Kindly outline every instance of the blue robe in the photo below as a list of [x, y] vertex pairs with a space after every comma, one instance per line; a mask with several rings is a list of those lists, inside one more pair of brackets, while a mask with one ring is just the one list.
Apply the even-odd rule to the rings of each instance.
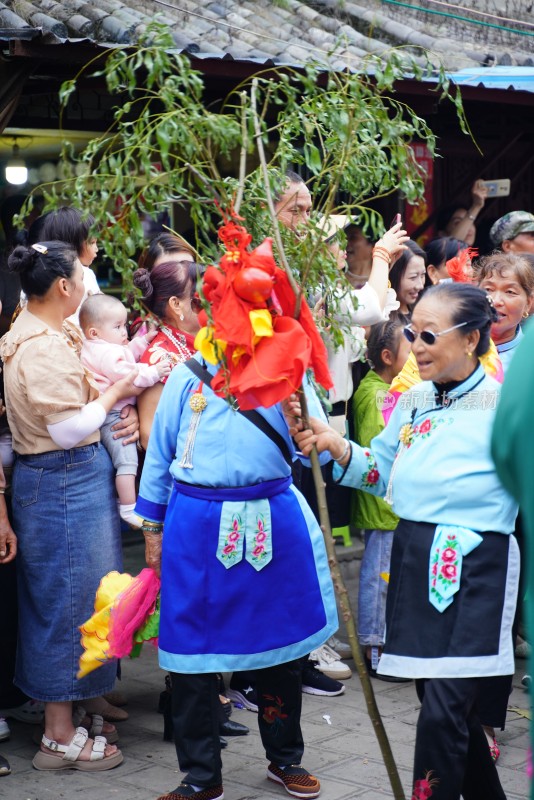
[[[322, 533], [304, 498], [292, 484], [290, 467], [275, 443], [204, 384], [201, 391], [208, 402], [198, 421], [190, 468], [180, 467], [193, 415], [189, 402], [201, 382], [184, 364], [172, 371], [157, 408], [144, 464], [136, 512], [149, 521], [164, 521], [159, 657], [161, 667], [174, 672], [192, 673], [219, 672], [261, 668], [300, 658], [326, 641], [338, 628], [336, 607]], [[280, 407], [258, 410], [284, 438], [291, 452], [295, 452]]]

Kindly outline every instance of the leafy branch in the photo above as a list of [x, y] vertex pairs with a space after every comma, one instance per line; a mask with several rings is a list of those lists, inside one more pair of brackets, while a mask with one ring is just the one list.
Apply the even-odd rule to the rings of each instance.
[[[35, 189], [44, 195], [48, 208], [67, 202], [89, 211], [97, 218], [99, 243], [122, 276], [125, 293], [129, 291], [137, 254], [144, 245], [142, 218], [173, 208], [191, 227], [195, 246], [204, 261], [217, 260], [216, 230], [223, 214], [235, 204], [256, 244], [278, 230], [268, 210], [266, 186], [274, 197], [283, 188], [286, 168], [304, 169], [315, 206], [307, 239], [297, 241], [284, 230], [279, 231], [295, 280], [309, 292], [339, 283], [339, 272], [322, 239], [319, 216], [333, 212], [349, 214], [372, 239], [383, 233], [383, 220], [370, 206], [372, 201], [397, 191], [413, 204], [422, 194], [424, 177], [410, 146], [414, 140], [423, 141], [433, 153], [437, 142], [428, 124], [395, 95], [395, 83], [410, 72], [417, 80], [433, 76], [439, 97], [454, 102], [463, 129], [468, 130], [458, 94], [452, 96], [446, 75], [422, 55], [413, 59], [402, 49], [366, 58], [358, 72], [326, 72], [323, 65], [310, 63], [300, 70], [288, 68], [263, 70], [241, 83], [214, 109], [205, 104], [203, 75], [192, 67], [187, 55], [177, 53], [170, 31], [159, 23], [152, 23], [134, 48], [112, 50], [103, 65], [101, 55], [60, 88], [62, 114], [82, 77], [104, 77], [108, 92], [117, 99], [112, 123], [103, 135], [92, 140], [77, 158], [67, 141], [62, 154], [64, 180]], [[258, 165], [258, 144], [262, 142], [268, 167], [267, 179]], [[337, 301], [332, 296], [331, 311], [335, 317]], [[251, 106], [253, 84], [257, 110]], [[228, 165], [239, 162], [239, 174]]]

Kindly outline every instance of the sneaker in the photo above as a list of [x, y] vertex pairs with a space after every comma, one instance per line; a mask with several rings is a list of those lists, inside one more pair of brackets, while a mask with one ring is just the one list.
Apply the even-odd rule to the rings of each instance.
[[189, 800], [189, 798], [194, 798], [194, 800], [223, 800], [224, 794], [222, 785], [197, 789], [193, 786], [182, 782], [175, 790], [165, 795], [159, 797], [158, 800]]
[[340, 659], [345, 659], [352, 658], [352, 650], [350, 644], [341, 641], [335, 636], [333, 636], [328, 639], [326, 643], [332, 650], [336, 652]]
[[336, 680], [334, 680], [316, 669], [310, 662], [303, 668], [302, 677], [302, 692], [307, 694], [327, 696], [336, 696], [345, 693], [345, 685]]
[[19, 706], [0, 710], [0, 716], [17, 720], [17, 721], [29, 724], [39, 724], [43, 722], [44, 718], [44, 704], [43, 702], [30, 699]]
[[0, 756], [0, 777], [8, 775], [11, 773], [11, 769], [8, 761], [2, 756]]
[[226, 695], [234, 704], [236, 708], [243, 708], [258, 713], [258, 703], [256, 686], [249, 682], [241, 683], [237, 680], [232, 676], [230, 687], [226, 690]]
[[10, 738], [11, 732], [7, 722], [4, 717], [0, 717], [0, 741], [6, 740]]
[[521, 684], [525, 689], [529, 690], [532, 682], [531, 676], [530, 674], [526, 674], [522, 677], [521, 682]]
[[349, 679], [352, 675], [352, 671], [346, 664], [341, 661], [341, 657], [331, 648], [327, 644], [311, 652], [308, 659], [315, 662], [315, 668], [327, 676], [336, 680], [343, 679]]
[[267, 769], [267, 778], [284, 786], [288, 794], [297, 798], [317, 798], [320, 792], [320, 781], [299, 765], [291, 765], [283, 767], [279, 767], [272, 763], [270, 763]]

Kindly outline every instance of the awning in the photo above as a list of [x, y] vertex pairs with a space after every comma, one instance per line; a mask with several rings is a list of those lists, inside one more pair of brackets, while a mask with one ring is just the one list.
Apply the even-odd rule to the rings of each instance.
[[511, 90], [529, 92], [534, 92], [534, 67], [494, 66], [496, 67], [472, 68], [466, 68], [453, 73], [448, 73], [448, 77], [458, 86], [482, 87], [488, 89]]

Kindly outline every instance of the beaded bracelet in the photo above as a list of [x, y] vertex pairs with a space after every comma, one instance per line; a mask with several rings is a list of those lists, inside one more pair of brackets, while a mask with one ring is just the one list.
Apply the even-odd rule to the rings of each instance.
[[163, 523], [152, 523], [144, 520], [141, 526], [142, 531], [146, 533], [163, 534]]
[[385, 261], [389, 265], [391, 262], [391, 256], [389, 252], [384, 248], [377, 246], [375, 246], [372, 251], [372, 257], [374, 258], [376, 257]]
[[339, 463], [343, 461], [347, 454], [349, 450], [350, 446], [350, 442], [349, 440], [345, 440], [345, 446], [343, 452], [341, 456], [337, 458], [333, 458], [333, 460], [337, 463]]

